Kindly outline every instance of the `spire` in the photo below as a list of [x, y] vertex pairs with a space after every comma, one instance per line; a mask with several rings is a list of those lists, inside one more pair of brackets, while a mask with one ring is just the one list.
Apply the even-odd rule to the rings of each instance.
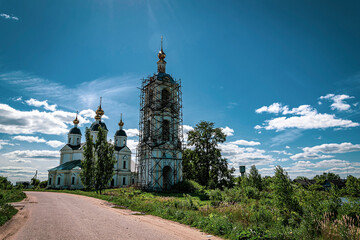
[[121, 112], [120, 121], [118, 124], [120, 127], [120, 129], [121, 131], [124, 125], [124, 122], [122, 120], [122, 114]]
[[77, 126], [79, 123], [79, 121], [77, 117], [78, 115], [78, 110], [76, 113], [76, 117], [73, 122], [75, 127], [77, 127]]
[[97, 111], [96, 109], [96, 114], [95, 119], [97, 120], [101, 120], [101, 118], [104, 114], [104, 112], [101, 106], [102, 101], [102, 97], [100, 97], [100, 106], [99, 104]]
[[161, 49], [158, 54], [159, 61], [157, 62], [158, 68], [158, 72], [161, 73], [165, 73], [166, 61], [164, 60], [166, 56], [165, 52], [163, 50], [163, 36], [161, 36]]

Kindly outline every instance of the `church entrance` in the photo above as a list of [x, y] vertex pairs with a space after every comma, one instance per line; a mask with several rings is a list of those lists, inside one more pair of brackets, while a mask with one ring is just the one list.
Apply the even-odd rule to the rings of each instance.
[[111, 185], [109, 186], [114, 187], [114, 179], [111, 180]]
[[172, 181], [171, 176], [171, 167], [169, 166], [165, 166], [163, 169], [163, 189], [166, 190], [170, 188], [171, 186]]

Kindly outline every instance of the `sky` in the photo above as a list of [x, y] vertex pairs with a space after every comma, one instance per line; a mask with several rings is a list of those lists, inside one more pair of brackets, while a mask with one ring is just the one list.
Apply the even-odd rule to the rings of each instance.
[[101, 96], [105, 115], [103, 119], [109, 130], [108, 137], [113, 138], [122, 112], [128, 137], [128, 144], [134, 153], [138, 138], [140, 80], [155, 73], [161, 35], [163, 36], [167, 65], [166, 71], [182, 81], [184, 135], [202, 120], [213, 122], [227, 134], [227, 141], [219, 146], [230, 167], [235, 167], [238, 176], [240, 165], [256, 165], [263, 177], [274, 175], [274, 166], [281, 165], [293, 179], [297, 176], [313, 177], [324, 172], [334, 172], [344, 178], [349, 175], [360, 177], [360, 30], [360, 1], [279, 1], [275, 0], [203, 1], [180, 0], [176, 1], [145, 0], [133, 1], [88, 0], [36, 1], [0, 0], [0, 175], [7, 176], [12, 182], [30, 180], [37, 169], [40, 180], [47, 180], [47, 170], [59, 164], [59, 150], [63, 147], [77, 110], [83, 135], [86, 127], [90, 127]]

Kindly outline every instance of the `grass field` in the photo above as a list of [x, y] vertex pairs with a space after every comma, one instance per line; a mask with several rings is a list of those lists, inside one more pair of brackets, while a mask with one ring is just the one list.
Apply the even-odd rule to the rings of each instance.
[[11, 217], [17, 213], [17, 212], [18, 211], [7, 203], [20, 201], [26, 197], [26, 195], [21, 191], [23, 190], [16, 189], [12, 189], [10, 190], [0, 190], [0, 226], [2, 225], [10, 219], [11, 219]]

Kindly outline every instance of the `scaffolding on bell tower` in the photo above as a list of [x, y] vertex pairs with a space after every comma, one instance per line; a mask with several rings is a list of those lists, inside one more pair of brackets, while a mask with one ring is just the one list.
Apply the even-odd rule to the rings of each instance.
[[[182, 180], [182, 156], [183, 128], [181, 80], [175, 80], [168, 74], [162, 71], [166, 68], [158, 68], [158, 72], [152, 76], [142, 79], [140, 98], [139, 144], [137, 148], [137, 162], [138, 184], [142, 188], [150, 190], [165, 190]], [[162, 48], [159, 54], [159, 60], [158, 65], [164, 63], [165, 54]]]

